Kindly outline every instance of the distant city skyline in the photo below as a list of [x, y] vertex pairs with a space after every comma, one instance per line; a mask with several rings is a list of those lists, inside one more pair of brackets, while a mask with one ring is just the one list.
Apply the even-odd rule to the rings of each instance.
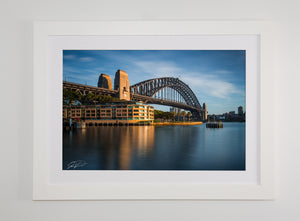
[[[174, 77], [178, 78], [187, 84], [193, 91], [201, 104], [207, 103], [208, 114], [222, 114], [231, 111], [237, 111], [238, 107], [242, 106], [245, 111], [245, 50], [63, 50], [63, 78], [68, 81], [93, 86], [97, 86], [98, 79], [100, 74], [104, 73], [110, 76], [113, 82], [115, 73], [119, 69], [126, 71], [129, 77], [130, 85], [152, 78], [165, 77]], [[169, 111], [169, 107], [154, 105], [156, 109]]]

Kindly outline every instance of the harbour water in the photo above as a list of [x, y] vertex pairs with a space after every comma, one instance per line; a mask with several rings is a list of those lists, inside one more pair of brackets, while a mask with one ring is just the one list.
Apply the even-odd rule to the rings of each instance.
[[63, 132], [63, 169], [66, 170], [165, 170], [245, 170], [245, 123], [224, 123], [223, 128], [206, 128], [205, 124], [201, 125], [177, 126], [94, 126], [76, 130]]

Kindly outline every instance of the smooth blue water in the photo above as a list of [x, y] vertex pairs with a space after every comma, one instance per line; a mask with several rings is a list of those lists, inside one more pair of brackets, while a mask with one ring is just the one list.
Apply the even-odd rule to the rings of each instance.
[[181, 126], [97, 126], [80, 129], [73, 131], [64, 131], [63, 138], [63, 169], [94, 170], [245, 170], [245, 123], [224, 123], [224, 127], [216, 129], [206, 128], [205, 125]]

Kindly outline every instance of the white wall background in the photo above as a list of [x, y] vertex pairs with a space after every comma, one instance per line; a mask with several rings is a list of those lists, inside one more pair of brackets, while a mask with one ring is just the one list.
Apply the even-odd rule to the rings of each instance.
[[[44, 221], [53, 220], [109, 220], [216, 220], [229, 221], [242, 220], [248, 221], [257, 220], [300, 220], [300, 141], [300, 126], [299, 83], [300, 75], [299, 71], [300, 33], [300, 5], [298, 0], [195, 0], [87, 0], [0, 0], [0, 59], [1, 81], [0, 136], [0, 220]], [[276, 71], [274, 75], [277, 84], [276, 127], [276, 187], [276, 201], [120, 201], [54, 201], [32, 202], [32, 158], [33, 82], [33, 51], [33, 20], [63, 21], [76, 20], [85, 20], [90, 21], [101, 20], [221, 20], [254, 20], [265, 19], [274, 21], [277, 29], [276, 52]]]

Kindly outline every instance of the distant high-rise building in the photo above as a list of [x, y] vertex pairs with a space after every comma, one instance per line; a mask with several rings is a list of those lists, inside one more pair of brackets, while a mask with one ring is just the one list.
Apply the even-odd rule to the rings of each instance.
[[170, 112], [174, 113], [172, 112], [176, 113], [174, 114], [181, 113], [181, 109], [180, 108], [172, 107], [170, 108]]
[[203, 103], [204, 114], [203, 119], [203, 120], [207, 120], [207, 107], [206, 103]]
[[99, 77], [98, 82], [98, 87], [104, 88], [112, 90], [112, 82], [110, 76], [107, 75], [102, 73]]
[[128, 76], [126, 72], [122, 70], [118, 70], [115, 75], [114, 84], [114, 90], [118, 90], [119, 91], [118, 94], [119, 99], [124, 100], [130, 100], [130, 88]]
[[238, 113], [239, 115], [243, 115], [243, 108], [244, 107], [240, 106], [238, 108]]

